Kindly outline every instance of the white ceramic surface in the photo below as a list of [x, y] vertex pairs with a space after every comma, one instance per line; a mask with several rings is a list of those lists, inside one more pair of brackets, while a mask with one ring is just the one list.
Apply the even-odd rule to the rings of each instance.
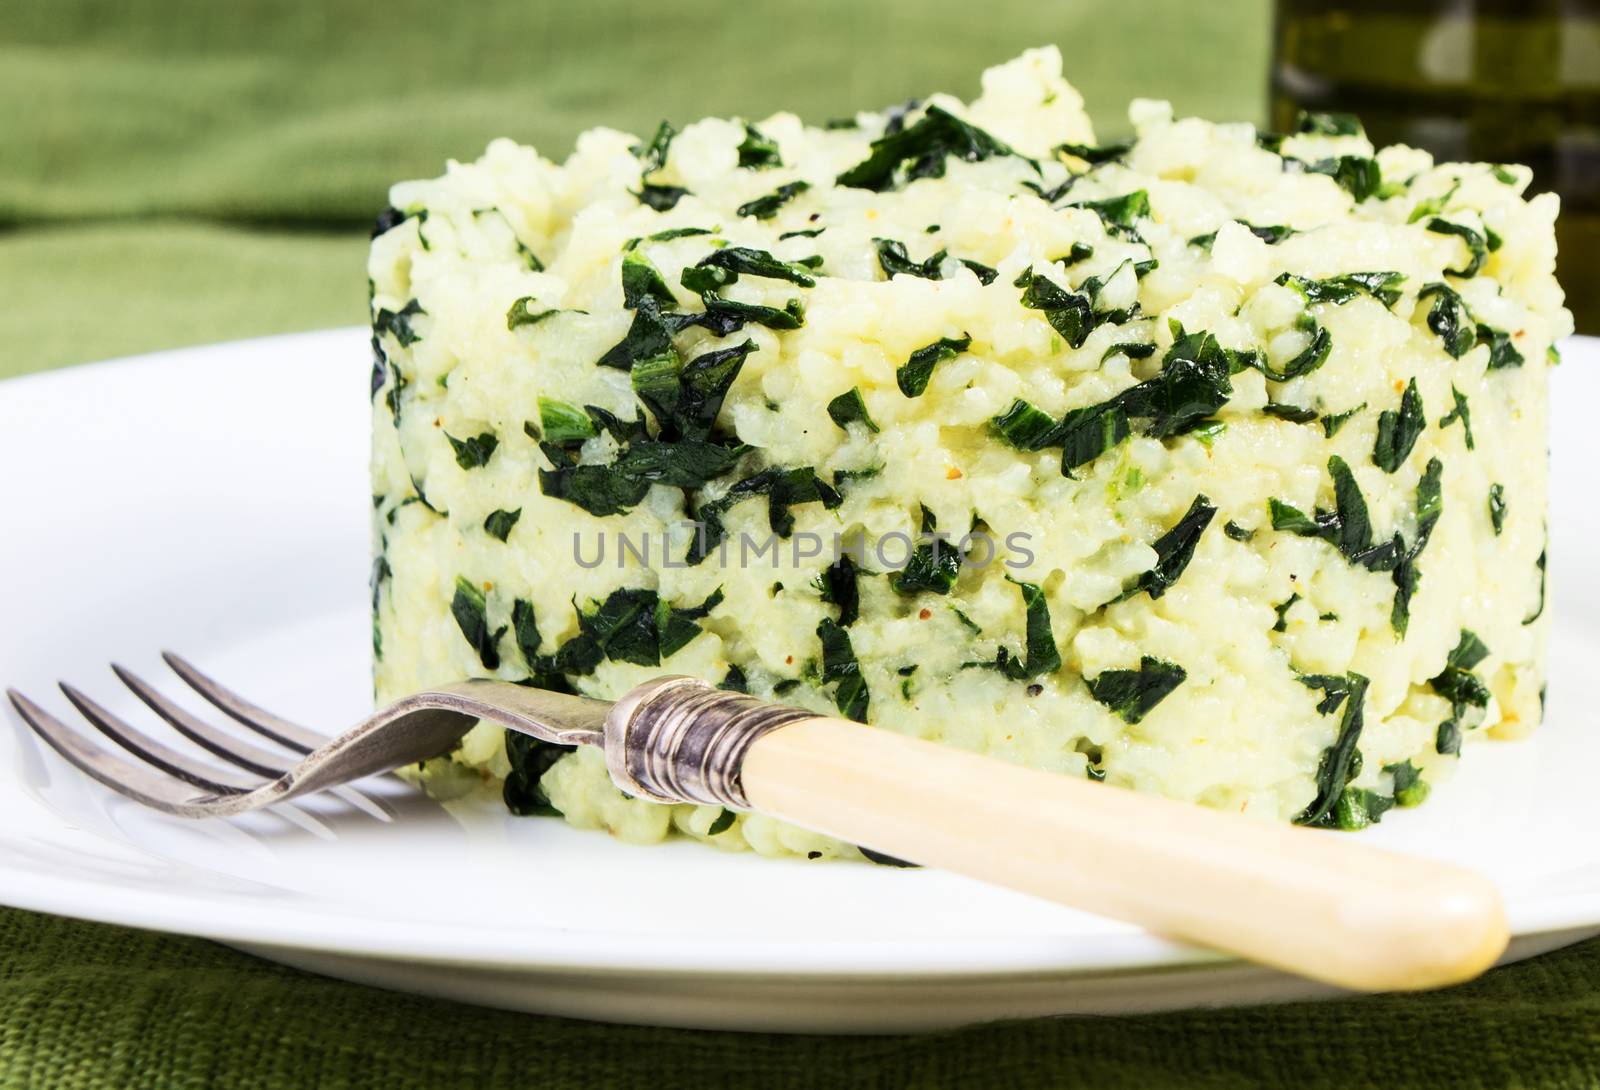
[[[308, 816], [255, 815], [229, 822], [194, 823], [150, 813], [91, 784], [45, 750], [11, 717], [15, 730], [0, 731], [0, 903], [81, 917], [211, 937], [290, 963], [351, 979], [516, 1008], [620, 1021], [757, 1029], [881, 1032], [1059, 1012], [1115, 1012], [1312, 997], [1327, 991], [1280, 974], [1175, 945], [1136, 929], [935, 872], [759, 859], [682, 844], [634, 848], [548, 820], [510, 818], [489, 805], [442, 808], [393, 784], [374, 788], [392, 814], [387, 822], [324, 798], [307, 804]], [[52, 683], [66, 677], [139, 723], [151, 722], [103, 668], [113, 658], [174, 687], [155, 653], [171, 646], [265, 705], [331, 732], [368, 709], [366, 333], [351, 329], [203, 347], [0, 383], [0, 461], [5, 511], [0, 551], [0, 679], [71, 715]], [[1600, 438], [1589, 419], [1600, 394], [1600, 341], [1575, 339], [1556, 378], [1551, 594], [1555, 615], [1548, 722], [1530, 742], [1470, 745], [1460, 771], [1420, 810], [1395, 813], [1362, 836], [1387, 846], [1479, 866], [1502, 886], [1521, 957], [1600, 930], [1600, 844], [1593, 802], [1600, 747], [1588, 691], [1600, 650], [1600, 580], [1587, 562], [1600, 526], [1592, 479]]]

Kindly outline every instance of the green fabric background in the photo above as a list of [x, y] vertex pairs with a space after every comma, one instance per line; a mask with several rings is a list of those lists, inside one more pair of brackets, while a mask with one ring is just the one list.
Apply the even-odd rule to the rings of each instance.
[[[1260, 119], [1271, 13], [1268, 1], [812, 0], [808, 3], [436, 2], [278, 2], [22, 0], [0, 20], [0, 377], [159, 348], [363, 321], [365, 230], [392, 180], [437, 173], [446, 157], [471, 158], [493, 135], [514, 135], [559, 158], [580, 129], [602, 123], [644, 132], [660, 119], [792, 109], [815, 120], [941, 88], [971, 95], [979, 68], [1040, 42], [1059, 43], [1104, 135], [1118, 132], [1129, 96], [1170, 97], [1182, 112]], [[1060, 1019], [913, 1038], [773, 1037], [613, 1027], [471, 1009], [307, 976], [208, 943], [0, 910], [0, 1087], [354, 1087], [964, 1087], [1572, 1087], [1600, 1085], [1600, 943], [1586, 943], [1439, 994], [1115, 1020]]]

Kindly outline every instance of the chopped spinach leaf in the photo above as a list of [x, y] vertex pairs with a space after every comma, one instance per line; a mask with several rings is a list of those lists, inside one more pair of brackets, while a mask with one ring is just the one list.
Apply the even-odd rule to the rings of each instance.
[[830, 618], [822, 618], [816, 630], [822, 646], [822, 680], [826, 683], [837, 683], [834, 693], [835, 704], [841, 714], [858, 722], [867, 723], [870, 695], [846, 629]]
[[507, 541], [509, 534], [520, 518], [521, 508], [514, 510], [497, 510], [492, 512], [487, 516], [483, 525], [486, 532], [503, 542]]
[[[1068, 291], [1046, 277], [1033, 275], [1030, 270], [1025, 270], [1017, 283], [1025, 288], [1021, 303], [1026, 308], [1042, 311], [1050, 324], [1072, 349], [1080, 348], [1102, 319], [1095, 312], [1092, 299], [1087, 293]], [[1113, 317], [1108, 314], [1104, 320], [1109, 320]]]
[[1255, 530], [1247, 529], [1230, 519], [1224, 525], [1224, 534], [1230, 539], [1238, 542], [1247, 543], [1253, 540], [1256, 534]]
[[793, 531], [794, 518], [790, 508], [797, 504], [819, 502], [827, 509], [835, 509], [843, 502], [839, 493], [818, 478], [813, 467], [785, 468], [774, 465], [736, 483], [718, 499], [702, 504], [694, 513], [700, 529], [688, 552], [687, 563], [697, 564], [722, 542], [726, 532], [720, 517], [730, 508], [748, 498], [763, 496], [767, 498], [769, 527], [781, 538], [788, 538]]
[[1095, 311], [1093, 298], [1102, 286], [1097, 279], [1085, 280], [1081, 291], [1068, 291], [1047, 277], [1039, 277], [1025, 268], [1016, 283], [1022, 288], [1022, 305], [1031, 311], [1043, 311], [1045, 319], [1070, 347], [1081, 348], [1094, 329], [1103, 323], [1125, 322], [1138, 312], [1138, 304], [1129, 311]]
[[1298, 233], [1294, 228], [1284, 225], [1256, 225], [1239, 219], [1237, 222], [1248, 229], [1251, 233], [1269, 245], [1275, 245]]
[[1063, 418], [1054, 437], [1063, 447], [1063, 475], [1071, 476], [1071, 470], [1092, 461], [1128, 438], [1132, 430], [1127, 410], [1113, 398], [1113, 401], [1069, 411]]
[[1072, 203], [1064, 207], [1089, 209], [1097, 214], [1108, 233], [1125, 239], [1136, 240], [1138, 236], [1134, 231], [1136, 220], [1151, 217], [1151, 208], [1147, 190], [1140, 189], [1117, 197]]
[[1292, 592], [1290, 597], [1282, 603], [1274, 607], [1277, 619], [1271, 630], [1277, 633], [1287, 632], [1287, 612], [1298, 602], [1302, 600], [1299, 592]]
[[1148, 358], [1154, 354], [1158, 346], [1154, 343], [1132, 342], [1121, 342], [1110, 345], [1102, 354], [1101, 361], [1102, 363], [1119, 354], [1127, 357], [1131, 360]]
[[446, 433], [446, 437], [453, 449], [456, 462], [464, 471], [484, 466], [489, 460], [498, 445], [498, 439], [493, 433], [485, 432], [476, 436], [458, 440]]
[[934, 280], [943, 279], [943, 264], [947, 256], [947, 250], [941, 249], [921, 263], [911, 261], [904, 243], [894, 240], [875, 238], [874, 242], [880, 266], [887, 277], [891, 278], [896, 275], [905, 275]]
[[1395, 805], [1395, 800], [1368, 789], [1347, 786], [1340, 796], [1329, 821], [1332, 826], [1345, 831], [1353, 831], [1365, 828], [1380, 821], [1382, 816]]
[[1474, 633], [1463, 628], [1457, 645], [1448, 656], [1444, 671], [1429, 681], [1430, 689], [1450, 703], [1450, 717], [1436, 731], [1436, 750], [1441, 753], [1458, 754], [1463, 733], [1481, 724], [1491, 697], [1489, 688], [1474, 670], [1489, 654], [1488, 649]]
[[1434, 282], [1425, 286], [1419, 293], [1418, 299], [1435, 297], [1427, 316], [1427, 324], [1430, 330], [1441, 338], [1446, 352], [1454, 358], [1459, 358], [1474, 346], [1474, 327], [1469, 313], [1459, 294], [1443, 282]]
[[1066, 143], [1056, 146], [1053, 150], [1059, 154], [1063, 153], [1082, 160], [1092, 165], [1096, 165], [1120, 160], [1133, 146], [1133, 141], [1123, 141], [1100, 146]]
[[[370, 374], [370, 388], [369, 397], [375, 397], [387, 382], [389, 375], [389, 362], [377, 336], [372, 336], [369, 341], [372, 354], [372, 366]], [[398, 424], [398, 415], [396, 411], [396, 424]]]
[[[1049, 605], [1042, 588], [1038, 585], [1013, 579], [1008, 574], [1007, 579], [1021, 590], [1026, 616], [1025, 646], [1023, 654], [1018, 655], [1003, 646], [998, 651], [994, 663], [970, 663], [995, 669], [1008, 678], [1019, 681], [1055, 673], [1061, 668], [1062, 660], [1053, 635]], [[977, 626], [968, 621], [968, 625], [978, 632]]]
[[752, 125], [747, 122], [744, 127], [745, 133], [744, 139], [738, 147], [738, 166], [747, 169], [759, 169], [783, 166], [778, 144]]
[[783, 184], [771, 193], [741, 204], [735, 211], [738, 216], [765, 220], [775, 217], [782, 208], [796, 197], [810, 188], [810, 184], [802, 180]]
[[512, 620], [512, 627], [514, 639], [520, 653], [531, 669], [536, 667], [543, 638], [537, 626], [533, 605], [529, 600], [517, 599], [513, 601]]
[[658, 212], [671, 211], [683, 197], [688, 195], [689, 191], [683, 187], [643, 182], [639, 191], [633, 193], [640, 203]]
[[420, 223], [426, 221], [428, 214], [427, 209], [420, 209], [416, 211], [402, 211], [391, 206], [384, 209], [377, 217], [369, 233], [369, 239], [375, 239], [393, 229], [411, 218], [417, 218], [419, 222], [419, 238], [420, 236]]
[[1412, 378], [1404, 391], [1398, 410], [1384, 410], [1380, 415], [1372, 461], [1387, 473], [1396, 473], [1414, 448], [1417, 440], [1426, 426], [1425, 414], [1415, 378]]
[[1446, 274], [1460, 278], [1471, 278], [1479, 273], [1487, 259], [1488, 248], [1484, 235], [1469, 227], [1436, 217], [1427, 222], [1427, 230], [1434, 233], [1458, 235], [1466, 244], [1469, 251], [1469, 259], [1466, 265], [1458, 269], [1445, 269]]
[[1298, 169], [1311, 173], [1327, 175], [1347, 191], [1356, 203], [1361, 203], [1379, 192], [1382, 187], [1381, 171], [1375, 159], [1362, 156], [1343, 155], [1314, 162], [1307, 162], [1285, 158], [1285, 169], [1295, 169], [1291, 164], [1299, 163]]
[[1291, 405], [1269, 402], [1262, 407], [1262, 413], [1297, 424], [1306, 424], [1315, 422], [1320, 418], [1316, 410]]
[[1327, 414], [1322, 417], [1322, 425], [1326, 438], [1331, 438], [1354, 416], [1366, 408], [1366, 402], [1356, 407], [1336, 414]]
[[958, 261], [974, 274], [982, 285], [986, 286], [992, 283], [999, 276], [996, 269], [973, 260], [963, 258]]
[[720, 586], [710, 594], [700, 605], [692, 607], [675, 607], [663, 599], [658, 599], [656, 606], [656, 622], [660, 657], [665, 660], [689, 644], [702, 630], [698, 622], [703, 619], [723, 601], [724, 596]]
[[1017, 449], [1025, 451], [1036, 451], [1052, 445], [1057, 424], [1054, 418], [1023, 399], [1016, 399], [1006, 411], [990, 420], [991, 430], [1004, 441]]
[[697, 292], [714, 291], [737, 281], [741, 275], [782, 280], [807, 288], [815, 286], [815, 280], [807, 266], [780, 260], [767, 251], [741, 246], [730, 246], [714, 251], [691, 268], [686, 268], [680, 278], [685, 287]]
[[1187, 511], [1171, 528], [1151, 545], [1157, 555], [1155, 566], [1137, 577], [1116, 601], [1123, 601], [1145, 592], [1152, 599], [1159, 599], [1176, 583], [1186, 569], [1204, 532], [1216, 514], [1216, 509], [1204, 494], [1195, 497]]
[[1275, 279], [1276, 284], [1292, 286], [1304, 296], [1308, 304], [1327, 303], [1338, 305], [1351, 301], [1364, 291], [1387, 307], [1392, 307], [1402, 295], [1399, 285], [1406, 279], [1402, 273], [1390, 271], [1386, 272], [1360, 272], [1344, 274], [1320, 280], [1309, 279], [1285, 272]]
[[588, 413], [570, 403], [541, 396], [538, 400], [541, 427], [544, 441], [560, 445], [579, 443], [598, 434], [596, 428]]
[[729, 446], [703, 440], [681, 439], [670, 442], [647, 440], [636, 441], [625, 448], [609, 468], [623, 476], [679, 488], [696, 489], [732, 470], [739, 460], [750, 448], [741, 445]]
[[1417, 201], [1406, 220], [1407, 224], [1413, 224], [1425, 218], [1435, 216], [1446, 208], [1460, 187], [1461, 182], [1459, 177], [1453, 180], [1448, 190], [1444, 193]]
[[[718, 233], [713, 229], [689, 226], [685, 227], [666, 229], [652, 233], [647, 237], [649, 241], [658, 242], [672, 241], [684, 238], [708, 235]], [[633, 249], [631, 243], [628, 249]]]
[[539, 659], [541, 669], [563, 673], [589, 674], [604, 659], [644, 666], [655, 666], [694, 639], [701, 629], [697, 622], [707, 616], [724, 599], [720, 587], [697, 607], [675, 607], [661, 598], [656, 591], [642, 588], [619, 588], [587, 610], [575, 607], [580, 633], [563, 644], [552, 659]]
[[662, 120], [649, 143], [631, 146], [631, 152], [643, 164], [643, 174], [653, 173], [663, 168], [666, 164], [671, 143], [677, 134], [675, 129], [668, 121]]
[[1423, 780], [1421, 770], [1408, 761], [1383, 766], [1385, 771], [1393, 777], [1393, 797], [1395, 804], [1401, 807], [1412, 807], [1420, 804], [1426, 800], [1430, 792], [1429, 784]]
[[1495, 330], [1485, 324], [1477, 324], [1476, 331], [1478, 344], [1488, 344], [1490, 348], [1490, 358], [1488, 369], [1493, 370], [1511, 367], [1521, 367], [1525, 361], [1523, 355], [1513, 346], [1511, 336], [1503, 331]]
[[624, 513], [642, 501], [650, 486], [649, 481], [623, 473], [607, 465], [563, 465], [551, 470], [538, 470], [540, 491], [546, 495], [566, 500], [596, 516], [602, 517]]
[[1231, 393], [1230, 375], [1239, 354], [1222, 349], [1210, 333], [1187, 334], [1175, 326], [1176, 339], [1163, 358], [1161, 371], [1103, 403], [1071, 410], [1059, 422], [1047, 428], [1045, 414], [1019, 398], [1004, 414], [991, 420], [991, 428], [1019, 449], [1037, 450], [1059, 445], [1063, 450], [1062, 468], [1065, 476], [1130, 437], [1136, 419], [1143, 434], [1156, 438], [1166, 438], [1193, 431], [1225, 404]]
[[640, 588], [618, 588], [588, 610], [578, 609], [579, 634], [561, 647], [556, 657], [574, 666], [569, 672], [590, 673], [602, 658], [644, 666], [660, 665], [660, 641], [656, 621], [658, 598], [656, 591]]
[[1410, 602], [1421, 580], [1421, 573], [1415, 561], [1426, 546], [1442, 512], [1442, 463], [1435, 457], [1429, 463], [1417, 486], [1415, 515], [1416, 531], [1414, 539], [1408, 546], [1397, 533], [1396, 540], [1399, 546], [1399, 557], [1392, 576], [1396, 589], [1391, 614], [1391, 627], [1402, 640], [1408, 631]]
[[1016, 155], [1010, 147], [982, 130], [936, 106], [929, 106], [921, 118], [911, 125], [891, 132], [888, 126], [883, 136], [872, 142], [868, 158], [836, 177], [837, 185], [881, 191], [922, 178], [944, 176], [946, 157], [953, 156], [965, 162], [982, 161], [998, 155]]
[[491, 671], [499, 669], [500, 661], [497, 644], [506, 631], [505, 626], [491, 632], [487, 619], [486, 599], [483, 591], [463, 577], [457, 576], [450, 609], [464, 637], [477, 654], [484, 668]]
[[621, 283], [624, 309], [637, 310], [641, 300], [648, 296], [667, 310], [676, 307], [676, 298], [660, 273], [644, 256], [636, 251], [628, 251], [623, 256], [621, 266]]
[[670, 442], [681, 439], [704, 440], [709, 437], [726, 394], [741, 369], [745, 358], [757, 348], [753, 341], [747, 340], [736, 346], [704, 353], [678, 368], [675, 359], [658, 358], [643, 362], [633, 369], [633, 385], [636, 393], [655, 418], [659, 438]]
[[1304, 349], [1285, 364], [1281, 370], [1273, 368], [1263, 354], [1258, 352], [1235, 353], [1232, 361], [1257, 369], [1268, 379], [1275, 382], [1285, 382], [1313, 372], [1323, 365], [1331, 351], [1332, 339], [1327, 329], [1319, 324], [1311, 322], [1311, 338]]
[[1392, 571], [1399, 560], [1401, 544], [1398, 534], [1393, 540], [1375, 545], [1367, 505], [1352, 472], [1342, 458], [1336, 455], [1329, 458], [1329, 470], [1334, 482], [1336, 509], [1331, 512], [1317, 507], [1314, 517], [1308, 517], [1298, 509], [1275, 498], [1268, 500], [1271, 525], [1274, 530], [1323, 539], [1335, 547], [1352, 563], [1372, 571]]
[[[1081, 242], [1073, 242], [1066, 255], [1052, 259], [1052, 264], [1059, 264], [1064, 268], [1069, 268], [1093, 256], [1095, 251], [1092, 245]], [[1019, 282], [1016, 286], [1025, 286], [1025, 282]]]
[[877, 477], [882, 471], [884, 467], [880, 464], [858, 468], [835, 470], [833, 474], [833, 482], [835, 490], [842, 490], [847, 482], [857, 480], [867, 480]]
[[375, 337], [387, 333], [395, 337], [400, 347], [405, 348], [422, 339], [412, 326], [412, 319], [427, 314], [417, 299], [411, 299], [398, 311], [392, 311], [386, 308], [380, 308], [372, 320], [372, 328]]
[[640, 299], [631, 324], [622, 341], [610, 349], [597, 361], [597, 365], [630, 371], [643, 362], [654, 361], [659, 365], [665, 360], [677, 361], [679, 357], [670, 335], [670, 331], [653, 296], [646, 295]]
[[907, 362], [898, 368], [896, 374], [898, 387], [906, 397], [918, 397], [926, 390], [935, 368], [940, 363], [954, 358], [970, 348], [971, 340], [969, 335], [964, 334], [958, 338], [941, 338], [912, 352]]
[[1136, 725], [1155, 707], [1186, 680], [1188, 674], [1181, 666], [1149, 655], [1141, 657], [1140, 668], [1106, 670], [1093, 679], [1085, 679], [1093, 698], [1131, 725]]
[[941, 595], [949, 593], [958, 578], [963, 558], [947, 537], [937, 533], [937, 519], [924, 505], [921, 509], [920, 535], [904, 568], [890, 576], [890, 586], [899, 594], [910, 595], [925, 591]]
[[859, 570], [848, 553], [839, 556], [836, 562], [823, 571], [817, 581], [817, 588], [823, 601], [837, 606], [839, 610], [838, 625], [847, 628], [858, 618], [860, 602], [858, 582]]
[[1209, 332], [1186, 334], [1179, 328], [1173, 344], [1164, 355], [1161, 370], [1154, 377], [1125, 391], [1112, 400], [1131, 418], [1146, 421], [1144, 433], [1156, 438], [1165, 438], [1188, 431], [1222, 407], [1231, 393], [1230, 377], [1231, 360]]
[[707, 828], [706, 835], [712, 837], [720, 835], [733, 827], [737, 816], [736, 812], [725, 807], [720, 810], [718, 815]]
[[663, 320], [669, 330], [675, 332], [694, 326], [701, 326], [720, 338], [741, 330], [748, 321], [781, 331], [800, 328], [804, 319], [804, 306], [798, 298], [789, 300], [782, 310], [768, 306], [725, 299], [709, 292], [701, 296], [706, 310], [700, 313], [665, 315]]
[[1542, 616], [1546, 606], [1547, 584], [1547, 550], [1541, 552], [1536, 564], [1540, 579], [1538, 604], [1534, 612], [1522, 621], [1523, 626], [1532, 624]]
[[1323, 690], [1328, 696], [1317, 708], [1324, 716], [1343, 704], [1344, 708], [1339, 729], [1334, 742], [1321, 756], [1316, 776], [1317, 793], [1311, 804], [1294, 819], [1297, 824], [1315, 826], [1339, 826], [1334, 811], [1349, 788], [1349, 782], [1359, 773], [1360, 759], [1358, 744], [1364, 726], [1365, 696], [1370, 683], [1366, 677], [1352, 672], [1342, 677], [1323, 675], [1300, 678], [1304, 684]]
[[1491, 523], [1496, 536], [1500, 536], [1503, 530], [1507, 507], [1503, 484], [1493, 483], [1488, 490], [1488, 507]]
[[1453, 410], [1439, 420], [1438, 426], [1443, 429], [1460, 420], [1464, 429], [1465, 444], [1468, 451], [1476, 449], [1472, 430], [1469, 400], [1452, 384], [1451, 388], [1454, 404]]
[[538, 783], [547, 771], [577, 747], [544, 742], [517, 732], [507, 731], [505, 744], [506, 754], [510, 768], [504, 783], [502, 797], [507, 810], [516, 816], [559, 816], [560, 812]]
[[783, 232], [778, 236], [780, 241], [795, 237], [810, 238], [814, 238], [820, 236], [826, 229], [824, 226], [818, 228], [814, 228], [794, 230]]
[[516, 300], [507, 311], [507, 329], [512, 330], [525, 326], [537, 325], [562, 312], [559, 308], [550, 308], [535, 310], [536, 302], [531, 296], [525, 296]]
[[871, 419], [859, 387], [853, 387], [849, 390], [835, 397], [828, 403], [827, 410], [830, 417], [837, 426], [846, 431], [851, 423], [859, 422], [872, 432], [878, 432], [881, 428]]

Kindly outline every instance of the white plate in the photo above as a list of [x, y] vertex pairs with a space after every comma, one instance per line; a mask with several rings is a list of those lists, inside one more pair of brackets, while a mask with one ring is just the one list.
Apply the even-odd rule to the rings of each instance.
[[[490, 1004], [593, 1018], [686, 1026], [876, 1032], [1064, 1012], [1105, 1013], [1308, 997], [1328, 991], [1265, 969], [1220, 959], [1122, 925], [934, 872], [768, 860], [680, 843], [638, 849], [549, 820], [511, 818], [491, 806], [442, 809], [397, 787], [386, 790], [392, 821], [314, 799], [314, 824], [270, 814], [201, 824], [153, 814], [89, 783], [16, 725], [0, 735], [0, 901], [21, 907], [215, 938], [286, 962], [348, 978]], [[172, 686], [155, 653], [171, 646], [276, 711], [332, 731], [368, 710], [366, 333], [341, 330], [171, 352], [0, 384], [0, 449], [6, 518], [0, 538], [0, 679], [71, 715], [51, 686], [66, 677], [138, 722], [149, 722], [103, 668], [113, 657]], [[1490, 873], [1504, 890], [1520, 957], [1600, 930], [1600, 845], [1592, 803], [1600, 740], [1592, 725], [1591, 681], [1600, 650], [1600, 581], [1582, 562], [1600, 531], [1590, 474], [1600, 455], [1591, 407], [1600, 401], [1600, 341], [1578, 339], [1556, 379], [1554, 602], [1549, 722], [1527, 743], [1470, 745], [1460, 773], [1418, 811], [1393, 814], [1364, 837], [1399, 849], [1464, 862]]]

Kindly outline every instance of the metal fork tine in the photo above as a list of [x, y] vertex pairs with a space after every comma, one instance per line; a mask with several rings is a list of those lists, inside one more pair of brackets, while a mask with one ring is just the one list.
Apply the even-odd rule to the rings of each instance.
[[131, 753], [168, 774], [209, 792], [220, 795], [245, 793], [262, 785], [259, 780], [249, 780], [178, 752], [144, 734], [118, 718], [68, 683], [62, 682], [60, 688], [67, 698], [94, 726]]
[[[274, 778], [285, 773], [298, 762], [294, 759], [269, 751], [200, 719], [173, 702], [129, 670], [113, 662], [111, 669], [140, 699], [178, 732], [219, 757], [247, 771]], [[391, 821], [395, 816], [391, 808], [367, 796], [355, 788], [347, 785], [331, 789], [332, 793], [382, 821]]]
[[69, 727], [15, 689], [7, 689], [7, 696], [21, 717], [36, 734], [72, 765], [109, 789], [136, 801], [162, 809], [189, 804], [200, 799], [190, 787], [150, 768], [124, 760], [89, 742], [77, 731]]
[[299, 725], [283, 719], [245, 700], [213, 680], [177, 654], [163, 650], [162, 657], [179, 676], [209, 702], [247, 727], [289, 748], [305, 754], [326, 743], [329, 739]]
[[118, 678], [144, 703], [181, 734], [210, 752], [239, 767], [262, 776], [275, 777], [281, 775], [296, 763], [296, 759], [271, 752], [244, 739], [238, 738], [198, 718], [173, 702], [129, 670], [117, 664], [112, 664], [111, 668]]

